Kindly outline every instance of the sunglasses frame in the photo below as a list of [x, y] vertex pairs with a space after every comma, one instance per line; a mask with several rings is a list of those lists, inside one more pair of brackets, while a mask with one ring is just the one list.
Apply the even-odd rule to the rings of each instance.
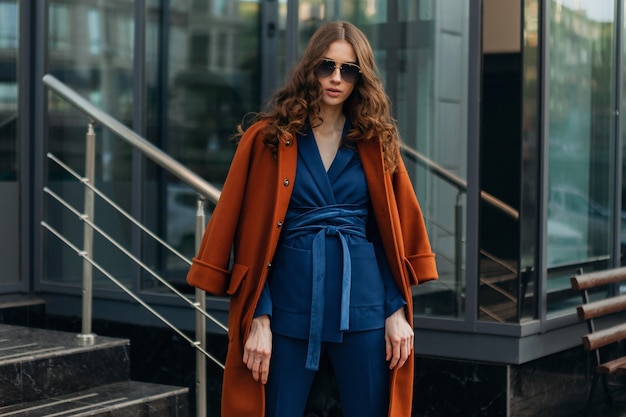
[[[344, 63], [338, 66], [336, 62], [330, 59], [322, 59], [315, 68], [314, 72], [317, 77], [321, 78], [325, 78], [329, 77], [334, 73], [337, 68], [339, 68], [342, 80], [348, 83], [353, 84], [357, 82], [360, 78], [362, 73], [360, 67], [356, 64], [348, 63]], [[332, 70], [326, 75], [319, 73], [322, 66], [327, 65], [323, 70], [324, 72], [330, 69], [332, 63]], [[351, 81], [347, 78], [352, 78], [350, 77], [354, 76], [354, 80]], [[346, 70], [350, 71], [357, 70], [353, 73], [346, 72]], [[355, 74], [353, 75], [347, 75], [345, 74]]]

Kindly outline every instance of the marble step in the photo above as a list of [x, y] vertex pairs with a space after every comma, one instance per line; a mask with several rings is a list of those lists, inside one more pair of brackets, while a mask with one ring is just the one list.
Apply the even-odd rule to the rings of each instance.
[[129, 356], [129, 341], [125, 339], [117, 339], [98, 336], [92, 345], [84, 345], [75, 334], [56, 331], [0, 324], [0, 407], [18, 403], [34, 401], [85, 390], [100, 386], [129, 380], [130, 369]]
[[44, 400], [40, 400], [0, 407], [0, 417], [36, 417], [71, 416], [75, 417], [88, 416], [127, 417], [155, 417], [159, 416], [178, 417], [187, 417], [189, 413], [187, 398], [189, 389], [132, 381], [123, 381], [73, 393], [56, 396]]

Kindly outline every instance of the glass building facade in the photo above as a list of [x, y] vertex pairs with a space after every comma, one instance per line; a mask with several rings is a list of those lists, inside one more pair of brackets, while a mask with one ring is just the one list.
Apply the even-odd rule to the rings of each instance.
[[[283, 81], [313, 32], [324, 21], [340, 19], [354, 23], [366, 33], [374, 49], [378, 67], [408, 151], [404, 154], [426, 219], [441, 279], [414, 288], [417, 355], [512, 364], [526, 363], [580, 345], [580, 333], [574, 308], [580, 299], [569, 288], [569, 278], [581, 268], [588, 271], [620, 267], [626, 240], [624, 217], [624, 50], [624, 6], [620, 0], [93, 0], [0, 1], [0, 227], [0, 293], [33, 293], [47, 300], [51, 313], [73, 315], [80, 311], [82, 260], [38, 225], [43, 218], [76, 242], [82, 241], [81, 222], [41, 192], [45, 185], [66, 199], [82, 205], [82, 185], [45, 157], [50, 152], [79, 173], [84, 171], [86, 116], [44, 88], [41, 77], [49, 73], [218, 188], [224, 180], [235, 148], [231, 138], [245, 114], [261, 109], [267, 98]], [[195, 192], [146, 159], [110, 131], [97, 126], [96, 185], [186, 256], [194, 255]], [[96, 201], [95, 214], [109, 233], [184, 292], [192, 293], [184, 281], [187, 266], [136, 231], [123, 217]], [[177, 321], [191, 329], [194, 323], [171, 296], [103, 239], [95, 237], [95, 259], [131, 288], [179, 317]], [[95, 274], [95, 315], [102, 320], [133, 322], [142, 314], [103, 276]], [[208, 310], [225, 313], [228, 302], [210, 296]]]

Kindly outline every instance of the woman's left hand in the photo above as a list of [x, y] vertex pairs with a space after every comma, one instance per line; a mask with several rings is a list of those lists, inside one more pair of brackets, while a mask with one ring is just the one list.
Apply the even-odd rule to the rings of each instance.
[[397, 367], [402, 367], [412, 353], [414, 344], [414, 333], [412, 328], [405, 317], [404, 308], [401, 308], [386, 319], [385, 324], [386, 360], [390, 362], [389, 369], [393, 369]]

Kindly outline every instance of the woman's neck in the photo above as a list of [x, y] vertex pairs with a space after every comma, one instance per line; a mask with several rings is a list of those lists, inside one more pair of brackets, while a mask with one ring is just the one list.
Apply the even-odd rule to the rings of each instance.
[[314, 128], [313, 131], [320, 155], [326, 171], [329, 169], [335, 157], [341, 142], [341, 140], [345, 118], [340, 108], [337, 108], [337, 111], [330, 112], [324, 109], [320, 112], [320, 116], [323, 120], [322, 124]]
[[344, 125], [345, 121], [345, 117], [341, 108], [337, 107], [338, 108], [331, 108], [321, 109], [320, 116], [323, 120], [321, 124], [315, 128], [316, 131], [321, 132], [328, 133], [337, 132], [342, 132]]

